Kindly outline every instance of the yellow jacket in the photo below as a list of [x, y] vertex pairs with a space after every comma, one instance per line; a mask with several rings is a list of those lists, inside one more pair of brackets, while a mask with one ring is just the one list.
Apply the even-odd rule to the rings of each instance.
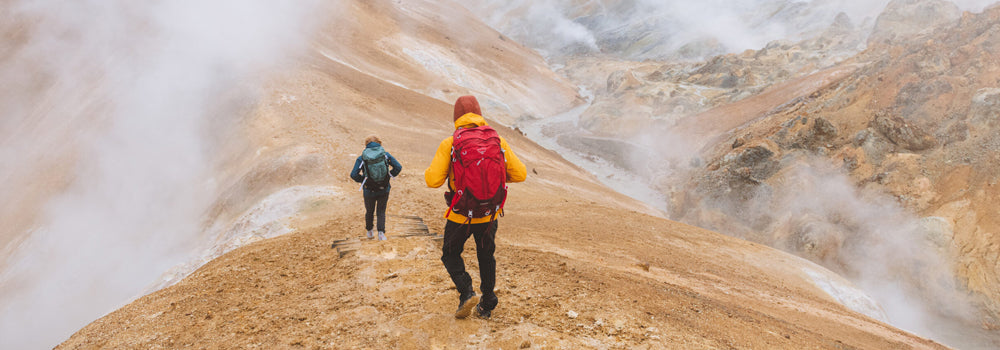
[[[428, 187], [438, 188], [448, 181], [450, 189], [455, 187], [451, 167], [451, 151], [454, 139], [450, 136], [441, 142], [430, 165], [425, 171], [425, 180]], [[506, 158], [506, 167], [507, 173], [506, 182], [523, 182], [526, 178], [526, 167], [517, 157], [504, 139], [500, 136], [500, 142]], [[483, 117], [474, 113], [466, 113], [454, 122], [456, 129], [465, 128], [488, 125]], [[453, 212], [446, 212], [444, 216], [455, 223], [465, 223], [469, 218]], [[473, 218], [470, 222], [474, 224], [489, 222], [491, 217]]]

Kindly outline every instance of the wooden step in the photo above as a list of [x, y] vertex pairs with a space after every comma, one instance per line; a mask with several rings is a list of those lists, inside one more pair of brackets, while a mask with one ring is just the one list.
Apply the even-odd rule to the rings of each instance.
[[[439, 235], [431, 233], [421, 217], [417, 216], [388, 215], [387, 220], [387, 230], [386, 234], [387, 238], [428, 237], [436, 241], [440, 241], [444, 238]], [[331, 247], [337, 250], [339, 257], [343, 257], [353, 253], [360, 248], [364, 241], [370, 241], [362, 236], [358, 236], [334, 241]]]

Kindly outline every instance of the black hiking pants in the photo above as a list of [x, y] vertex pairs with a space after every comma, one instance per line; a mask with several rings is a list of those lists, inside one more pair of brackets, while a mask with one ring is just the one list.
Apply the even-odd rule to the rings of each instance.
[[465, 244], [470, 235], [474, 237], [481, 281], [480, 288], [482, 295], [480, 303], [484, 309], [493, 310], [499, 301], [494, 292], [496, 273], [496, 264], [494, 256], [495, 248], [495, 236], [497, 229], [497, 222], [474, 224], [459, 224], [448, 220], [445, 226], [441, 260], [444, 264], [459, 293], [461, 298], [473, 293], [473, 289], [471, 276], [466, 272], [464, 261], [461, 255]]
[[365, 220], [365, 229], [368, 231], [372, 230], [374, 226], [373, 224], [374, 218], [377, 214], [377, 230], [381, 232], [385, 232], [385, 214], [389, 193], [384, 193], [386, 194], [373, 196], [364, 196], [365, 207], [366, 209]]

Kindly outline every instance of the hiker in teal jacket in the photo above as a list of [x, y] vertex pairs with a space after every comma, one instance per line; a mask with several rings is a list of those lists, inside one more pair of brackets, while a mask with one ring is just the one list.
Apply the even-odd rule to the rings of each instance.
[[[377, 136], [372, 135], [365, 139], [366, 150], [358, 157], [350, 174], [351, 178], [362, 185], [366, 214], [365, 213], [366, 234], [368, 239], [374, 239], [373, 228], [377, 228], [373, 224], [374, 218], [377, 214], [377, 222], [378, 240], [386, 240], [385, 231], [385, 214], [390, 188], [389, 179], [398, 175], [402, 169], [401, 164], [390, 154], [382, 149], [381, 142]], [[380, 180], [371, 178], [380, 175], [385, 179]], [[372, 160], [365, 161], [366, 154]], [[370, 165], [371, 171], [367, 170]]]

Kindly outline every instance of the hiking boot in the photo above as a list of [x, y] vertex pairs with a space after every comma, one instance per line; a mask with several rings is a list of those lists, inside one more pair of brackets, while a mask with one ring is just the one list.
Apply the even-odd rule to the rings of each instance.
[[455, 317], [459, 319], [463, 319], [467, 317], [472, 313], [473, 309], [479, 302], [479, 297], [475, 293], [471, 293], [471, 294], [460, 299], [460, 305], [455, 313]]
[[483, 304], [477, 304], [475, 311], [476, 311], [476, 316], [482, 319], [489, 319], [491, 315], [491, 310], [484, 309], [482, 305]]
[[378, 238], [380, 241], [384, 241], [388, 239], [387, 238], [384, 231], [379, 231], [378, 234]]
[[374, 230], [367, 230], [366, 234], [368, 239], [372, 239], [374, 238], [373, 231]]

